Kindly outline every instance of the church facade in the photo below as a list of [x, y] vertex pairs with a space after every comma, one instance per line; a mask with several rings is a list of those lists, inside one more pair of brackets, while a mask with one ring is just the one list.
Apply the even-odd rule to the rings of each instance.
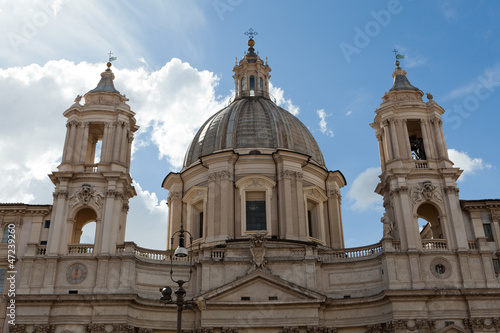
[[[252, 332], [294, 333], [337, 332], [498, 332], [500, 328], [500, 200], [460, 200], [456, 182], [462, 172], [449, 161], [441, 117], [445, 110], [411, 84], [397, 62], [393, 85], [385, 95], [372, 124], [379, 147], [382, 172], [376, 192], [384, 198], [383, 232], [380, 243], [358, 248], [344, 247], [341, 207], [341, 190], [347, 183], [341, 171], [329, 171], [314, 137], [298, 119], [274, 103], [269, 91], [270, 66], [256, 54], [252, 38], [247, 53], [233, 68], [236, 96], [230, 105], [216, 113], [201, 126], [186, 154], [182, 171], [169, 173], [161, 184], [169, 193], [168, 239], [175, 238], [168, 250], [145, 249], [124, 240], [129, 199], [136, 195], [130, 173], [131, 145], [138, 127], [126, 98], [114, 88], [110, 62], [96, 88], [76, 100], [63, 114], [68, 120], [61, 165], [49, 176], [55, 187], [53, 205], [0, 204], [0, 222], [2, 229], [0, 276], [3, 280], [3, 297], [0, 308], [4, 332], [36, 333], [175, 332], [177, 323], [177, 306], [171, 302], [160, 302], [160, 287], [178, 288], [171, 278], [183, 280], [189, 306], [182, 311], [182, 329], [186, 332], [221, 333]], [[186, 231], [185, 245], [189, 246], [191, 257], [171, 257], [181, 228]], [[89, 223], [96, 224], [95, 244], [81, 243], [82, 228]], [[17, 250], [14, 258], [9, 251], [14, 238]], [[94, 163], [98, 145], [101, 149], [99, 163]], [[428, 222], [420, 231], [418, 219]]]

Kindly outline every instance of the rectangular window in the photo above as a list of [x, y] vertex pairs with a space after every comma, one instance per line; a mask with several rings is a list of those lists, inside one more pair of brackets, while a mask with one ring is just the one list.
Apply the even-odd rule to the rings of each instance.
[[0, 293], [4, 292], [3, 291], [3, 288], [5, 279], [6, 271], [8, 270], [4, 269], [0, 269]]
[[45, 225], [44, 226], [45, 228], [49, 228], [50, 226], [50, 220], [45, 220]]
[[47, 241], [42, 241], [41, 240], [40, 245], [47, 245]]
[[203, 236], [203, 212], [200, 212], [199, 215], [199, 238], [202, 238]]
[[253, 230], [266, 230], [266, 201], [246, 201], [246, 224], [247, 222], [246, 230], [250, 231]]
[[494, 271], [496, 276], [500, 275], [500, 261], [497, 259], [493, 259], [493, 265]]
[[312, 213], [309, 209], [307, 212], [308, 224], [308, 233], [309, 237], [313, 237], [313, 230]]
[[7, 243], [8, 241], [9, 230], [9, 226], [7, 225], [4, 227], [3, 234], [1, 242], [3, 243]]
[[489, 224], [483, 224], [484, 234], [485, 232], [485, 237], [486, 237], [488, 242], [492, 242], [494, 241], [492, 229], [491, 224], [487, 223]]

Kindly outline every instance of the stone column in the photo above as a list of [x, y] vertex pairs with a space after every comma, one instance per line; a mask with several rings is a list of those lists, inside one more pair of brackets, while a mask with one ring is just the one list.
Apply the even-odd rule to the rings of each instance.
[[407, 159], [412, 159], [411, 153], [411, 149], [407, 124], [407, 119], [402, 119], [401, 122], [401, 124], [403, 132], [403, 138], [405, 143], [405, 149], [404, 158]]
[[397, 119], [390, 119], [389, 122], [390, 128], [390, 132], [391, 142], [393, 145], [393, 147], [394, 159], [398, 159], [401, 158], [400, 150], [399, 148], [398, 137], [395, 124], [396, 120]]
[[386, 120], [382, 122], [382, 129], [384, 133], [385, 144], [385, 148], [386, 148], [384, 151], [386, 155], [385, 158], [386, 161], [391, 161], [394, 157], [393, 158], [392, 148], [391, 137], [389, 131], [388, 121]]
[[70, 139], [71, 133], [71, 124], [69, 121], [66, 125], [67, 130], [66, 133], [64, 146], [62, 158], [62, 163], [66, 162], [68, 158], [68, 152]]
[[[308, 240], [308, 232], [306, 214], [306, 202], [304, 202], [303, 179], [303, 172], [295, 172], [295, 178], [297, 195], [296, 195], [298, 215], [297, 221], [298, 225], [298, 233], [300, 238], [306, 241]], [[318, 224], [318, 228], [320, 231], [320, 227]], [[318, 221], [320, 220], [318, 217]], [[326, 239], [321, 239], [324, 240]]]
[[433, 150], [432, 145], [430, 144], [432, 141], [431, 137], [429, 134], [427, 123], [429, 121], [421, 119], [420, 122], [421, 129], [423, 142], [425, 151], [426, 157], [427, 160], [434, 159], [435, 154]]
[[114, 135], [114, 142], [112, 147], [113, 151], [112, 156], [112, 162], [119, 162], [121, 145], [122, 143], [122, 134], [123, 128], [124, 126], [122, 121], [117, 121], [116, 124], [116, 129]]
[[95, 162], [93, 160], [91, 161], [87, 159], [88, 153], [89, 132], [90, 123], [86, 122], [85, 122], [84, 125], [82, 142], [81, 147], [81, 151], [79, 155], [79, 159], [83, 162], [87, 164], [91, 164]]

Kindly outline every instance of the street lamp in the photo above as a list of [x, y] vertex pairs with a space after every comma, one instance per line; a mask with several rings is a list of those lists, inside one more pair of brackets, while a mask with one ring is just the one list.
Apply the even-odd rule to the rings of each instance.
[[[171, 248], [173, 248], [175, 235], [178, 234], [179, 243], [177, 249], [172, 253], [170, 253], [170, 276], [172, 281], [178, 285], [178, 287], [175, 291], [176, 297], [175, 304], [177, 304], [177, 333], [181, 333], [182, 321], [182, 311], [187, 308], [191, 307], [193, 303], [192, 301], [187, 301], [184, 299], [186, 292], [182, 285], [190, 281], [192, 273], [192, 253], [185, 246], [185, 233], [189, 234], [190, 240], [189, 247], [191, 246], [193, 237], [190, 232], [183, 229], [183, 225], [181, 221], [180, 229], [173, 234], [171, 238]], [[189, 257], [189, 276], [188, 280], [175, 280], [173, 276], [173, 263], [174, 257], [181, 258]], [[172, 289], [166, 285], [165, 287], [160, 289], [162, 295], [160, 301], [167, 303], [175, 303], [172, 299]]]

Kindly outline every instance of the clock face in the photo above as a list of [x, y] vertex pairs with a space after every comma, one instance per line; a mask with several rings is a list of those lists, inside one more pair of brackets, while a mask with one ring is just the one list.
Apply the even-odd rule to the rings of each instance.
[[82, 282], [86, 277], [87, 273], [87, 270], [85, 266], [81, 264], [77, 263], [76, 264], [72, 264], [68, 269], [66, 275], [68, 282], [72, 283], [73, 284], [78, 284]]

